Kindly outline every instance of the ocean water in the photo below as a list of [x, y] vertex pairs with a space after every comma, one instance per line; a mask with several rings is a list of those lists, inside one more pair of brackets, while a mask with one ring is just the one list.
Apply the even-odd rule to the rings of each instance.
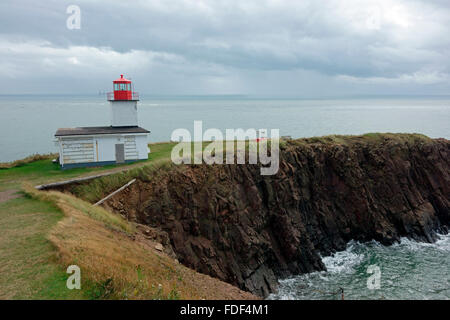
[[[223, 130], [230, 128], [280, 129], [280, 135], [289, 135], [295, 138], [317, 136], [332, 134], [359, 134], [371, 132], [397, 132], [422, 133], [434, 138], [441, 137], [450, 138], [450, 98], [367, 98], [312, 100], [284, 98], [233, 96], [171, 97], [158, 97], [141, 95], [141, 100], [138, 105], [139, 125], [151, 131], [149, 142], [169, 141], [174, 129], [185, 128], [193, 132], [193, 121], [202, 119], [204, 131], [208, 128], [217, 128]], [[88, 96], [14, 95], [0, 96], [0, 162], [16, 160], [34, 153], [56, 152], [53, 135], [59, 127], [95, 126], [110, 125], [109, 106], [105, 96], [94, 95]]]
[[[331, 256], [321, 258], [328, 270], [323, 272], [316, 272], [281, 280], [278, 292], [269, 296], [269, 299], [342, 299], [338, 288], [344, 288], [344, 299], [431, 299], [450, 300], [450, 235], [441, 235], [439, 240], [433, 244], [417, 242], [403, 238], [400, 243], [389, 246], [384, 246], [374, 241], [365, 244], [350, 242], [345, 251], [338, 252]], [[375, 273], [368, 273], [368, 268], [372, 265], [378, 266], [380, 273], [379, 289], [374, 289], [371, 280], [368, 287], [367, 282]]]

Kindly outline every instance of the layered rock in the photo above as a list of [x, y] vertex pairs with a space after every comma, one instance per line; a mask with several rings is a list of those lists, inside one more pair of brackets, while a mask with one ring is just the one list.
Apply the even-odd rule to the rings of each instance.
[[275, 290], [278, 278], [324, 269], [320, 256], [344, 249], [349, 240], [366, 241], [375, 240], [388, 245], [406, 236], [417, 240], [431, 242], [436, 239], [436, 232], [447, 232], [450, 221], [450, 142], [444, 139], [435, 140], [409, 135], [387, 135], [373, 137], [369, 136], [319, 140], [299, 140], [285, 143], [281, 153], [279, 173], [272, 176], [260, 176], [259, 165], [206, 165], [184, 166], [138, 181], [129, 188], [108, 201], [107, 205], [118, 212], [123, 213], [140, 223], [161, 229], [168, 234], [172, 247], [180, 262], [200, 272], [213, 276], [264, 297]]

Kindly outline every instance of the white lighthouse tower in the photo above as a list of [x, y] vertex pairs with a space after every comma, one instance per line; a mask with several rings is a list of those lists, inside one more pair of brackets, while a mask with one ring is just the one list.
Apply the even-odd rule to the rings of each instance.
[[131, 81], [125, 78], [121, 74], [120, 78], [113, 81], [114, 91], [109, 93], [108, 94], [108, 100], [110, 101], [111, 113], [111, 126], [114, 127], [137, 126], [137, 102], [139, 101], [139, 97], [138, 93], [132, 91], [132, 85]]
[[114, 91], [107, 94], [107, 99], [110, 103], [110, 126], [104, 127], [90, 127], [64, 128], [58, 129], [55, 135], [59, 149], [59, 163], [63, 169], [76, 167], [95, 166], [117, 163], [133, 162], [134, 161], [148, 159], [149, 148], [147, 140], [149, 131], [138, 126], [137, 103], [139, 100], [139, 94], [132, 91], [132, 82], [122, 76], [112, 82]]

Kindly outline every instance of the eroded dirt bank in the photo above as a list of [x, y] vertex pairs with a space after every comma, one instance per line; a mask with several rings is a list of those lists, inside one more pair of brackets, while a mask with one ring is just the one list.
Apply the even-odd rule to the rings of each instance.
[[343, 249], [349, 240], [367, 241], [374, 239], [384, 244], [391, 244], [403, 236], [429, 242], [434, 241], [437, 232], [447, 232], [450, 221], [450, 141], [443, 139], [434, 140], [407, 135], [390, 135], [376, 138], [362, 137], [339, 138], [331, 141], [303, 140], [289, 142], [282, 148], [279, 174], [261, 177], [258, 165], [208, 165], [186, 166], [157, 174], [154, 178], [140, 179], [130, 187], [108, 201], [106, 205], [130, 219], [162, 230], [167, 233], [170, 243], [180, 262], [198, 271], [213, 276], [264, 297], [276, 289], [277, 278], [324, 269], [319, 255]]

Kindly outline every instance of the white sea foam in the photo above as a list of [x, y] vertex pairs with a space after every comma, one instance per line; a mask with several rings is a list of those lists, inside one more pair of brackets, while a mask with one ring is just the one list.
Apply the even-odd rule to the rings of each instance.
[[400, 242], [393, 245], [393, 247], [403, 247], [408, 249], [412, 251], [424, 250], [425, 249], [430, 249], [430, 248], [444, 251], [449, 252], [450, 252], [450, 233], [446, 235], [438, 235], [438, 239], [435, 243], [417, 242], [417, 241], [406, 238], [401, 238]]
[[[330, 295], [329, 292], [334, 292], [341, 287], [345, 288], [346, 298], [355, 299], [450, 299], [450, 291], [445, 285], [450, 282], [449, 261], [450, 243], [450, 234], [445, 235], [439, 235], [439, 239], [434, 243], [424, 243], [404, 238], [398, 243], [391, 246], [385, 246], [375, 241], [364, 243], [353, 241], [348, 243], [346, 250], [321, 258], [328, 271], [314, 272], [297, 276], [279, 281], [279, 292], [270, 295], [267, 299], [337, 299], [340, 295]], [[382, 273], [382, 291], [368, 290], [366, 286], [367, 276], [367, 266], [372, 264], [380, 266]]]
[[356, 253], [356, 248], [361, 245], [357, 242], [351, 241], [347, 246], [346, 250], [334, 253], [330, 256], [323, 257], [322, 260], [326, 268], [328, 273], [352, 272], [355, 266], [359, 265], [364, 259], [364, 255], [360, 253]]

